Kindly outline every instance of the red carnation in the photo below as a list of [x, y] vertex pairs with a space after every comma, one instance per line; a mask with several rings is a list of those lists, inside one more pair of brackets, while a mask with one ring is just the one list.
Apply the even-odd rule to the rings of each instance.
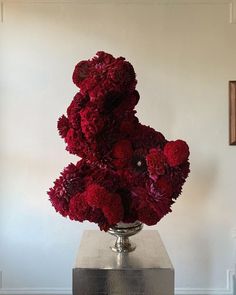
[[116, 59], [111, 55], [101, 51], [91, 60], [79, 62], [76, 66], [73, 75], [73, 81], [80, 89], [83, 94], [88, 93], [90, 97], [91, 101], [95, 102], [103, 98], [107, 93], [112, 92], [117, 92], [121, 93], [126, 92], [132, 92], [134, 89], [136, 84], [135, 73], [132, 65], [128, 62], [122, 57]]
[[80, 122], [80, 113], [79, 113], [86, 105], [89, 99], [89, 97], [80, 93], [77, 93], [74, 97], [71, 103], [67, 109], [67, 113], [68, 119], [72, 127], [77, 129], [81, 129]]
[[185, 162], [188, 158], [190, 153], [189, 152], [189, 148], [185, 141], [181, 140], [177, 140], [175, 141], [171, 141], [166, 144], [164, 148], [164, 153], [170, 166], [173, 167], [177, 166]]
[[93, 222], [98, 224], [101, 230], [103, 230], [107, 231], [109, 228], [109, 224], [104, 216], [103, 212], [99, 209], [94, 209], [89, 206], [85, 200], [85, 195], [83, 192], [82, 194], [78, 194], [71, 199], [70, 201], [70, 205], [69, 216], [71, 220], [74, 220], [82, 222], [86, 220], [90, 221], [88, 222]]
[[171, 198], [173, 191], [171, 183], [171, 180], [164, 176], [160, 177], [156, 182], [156, 186], [159, 193], [159, 195], [161, 195], [163, 197]]
[[113, 162], [116, 167], [121, 168], [125, 166], [131, 158], [133, 153], [133, 150], [131, 142], [128, 140], [121, 140], [117, 142], [113, 147], [112, 153], [114, 160]]
[[158, 177], [159, 176], [165, 174], [166, 159], [162, 151], [157, 149], [151, 149], [146, 157], [146, 161], [148, 170], [150, 175], [153, 179], [157, 179]]
[[186, 180], [190, 171], [189, 166], [189, 162], [186, 162], [182, 164], [181, 165], [174, 168], [171, 175], [171, 181], [173, 188], [173, 199], [175, 199], [178, 197], [182, 190], [182, 187]]
[[107, 221], [110, 225], [113, 225], [117, 223], [122, 220], [123, 214], [123, 208], [120, 196], [118, 194], [109, 192], [103, 187], [99, 185], [95, 184], [90, 184], [87, 188], [85, 196], [85, 199], [89, 206], [93, 208], [97, 208], [101, 209]]
[[81, 131], [77, 129], [77, 130], [70, 128], [66, 136], [65, 141], [67, 144], [66, 150], [73, 154], [80, 156], [78, 157], [86, 158], [92, 160], [96, 160], [96, 156], [95, 155], [91, 150], [86, 141], [84, 140], [83, 135]]
[[90, 140], [101, 131], [104, 126], [104, 118], [99, 112], [96, 108], [87, 106], [86, 108], [80, 111], [81, 119], [81, 127], [84, 134], [88, 141], [89, 140]]
[[97, 65], [101, 67], [103, 65], [101, 64], [107, 65], [111, 64], [115, 59], [112, 55], [103, 51], [98, 51], [95, 56], [94, 58], [93, 56], [91, 63], [92, 61], [93, 65]]
[[80, 61], [75, 67], [72, 77], [72, 79], [76, 86], [80, 87], [80, 83], [88, 76], [89, 70], [89, 65], [88, 61]]
[[110, 225], [114, 225], [121, 221], [123, 217], [124, 212], [120, 196], [117, 194], [112, 194], [112, 199], [109, 205], [110, 206], [104, 206], [102, 209], [103, 212], [105, 217], [106, 217], [108, 222]]
[[136, 83], [135, 77], [135, 73], [132, 65], [128, 62], [124, 60], [124, 58], [120, 57], [122, 58], [118, 58], [115, 62], [113, 67], [112, 65], [109, 70], [109, 74], [108, 78], [110, 78], [115, 84], [116, 85], [120, 85], [120, 86], [123, 91], [127, 89], [129, 89], [134, 90]]
[[147, 191], [144, 187], [140, 186], [138, 186], [133, 188], [132, 189], [131, 193], [132, 199], [132, 206], [137, 210], [146, 206], [147, 202], [149, 198], [148, 192]]
[[147, 225], [152, 226], [150, 225], [155, 225], [160, 219], [155, 211], [153, 210], [149, 207], [144, 207], [138, 210], [138, 220], [146, 224]]
[[124, 134], [132, 134], [135, 130], [135, 126], [136, 128], [134, 121], [126, 120], [125, 120], [121, 122], [120, 127], [120, 132]]
[[117, 173], [111, 169], [110, 169], [103, 167], [104, 168], [94, 165], [93, 170], [90, 177], [87, 180], [87, 185], [95, 184], [99, 185], [108, 191], [112, 193], [117, 191], [121, 186], [120, 179]]
[[149, 126], [146, 126], [139, 123], [136, 129], [136, 132], [132, 139], [132, 142], [136, 150], [140, 148], [145, 149], [148, 151], [152, 148], [162, 148], [166, 141], [164, 136], [159, 132], [155, 130]]
[[84, 194], [79, 193], [72, 198], [71, 198], [69, 206], [69, 218], [72, 220], [76, 220], [82, 222], [85, 220], [87, 220], [89, 216], [89, 212], [90, 210], [89, 206], [86, 202], [84, 198]]
[[136, 90], [132, 92], [127, 94], [126, 94], [114, 110], [114, 115], [120, 119], [129, 112], [130, 115], [131, 113], [134, 117], [134, 114], [137, 112], [132, 112], [134, 109], [139, 100], [139, 94]]
[[133, 209], [137, 212], [138, 218], [138, 220], [148, 225], [153, 225], [157, 223], [160, 219], [159, 215], [152, 209], [150, 202], [150, 197], [147, 191], [142, 187], [137, 187], [132, 190]]
[[86, 192], [85, 198], [87, 203], [92, 207], [98, 208], [102, 208], [105, 206], [109, 206], [111, 202], [112, 198], [112, 195], [103, 187], [99, 185], [95, 184], [92, 184], [87, 187]]

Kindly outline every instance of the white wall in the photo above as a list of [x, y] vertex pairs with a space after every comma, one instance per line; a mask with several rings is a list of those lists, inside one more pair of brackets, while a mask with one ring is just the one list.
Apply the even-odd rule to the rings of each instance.
[[63, 167], [77, 159], [64, 151], [64, 144], [57, 134], [56, 127], [57, 118], [63, 113], [77, 90], [70, 79], [76, 61], [89, 58], [99, 50], [105, 50], [117, 56], [125, 56], [135, 67], [141, 99], [137, 109], [140, 120], [163, 132], [168, 139], [184, 138], [191, 147], [191, 173], [182, 195], [173, 208], [173, 212], [154, 227], [160, 231], [176, 270], [176, 287], [178, 293], [231, 293], [226, 284], [226, 271], [233, 268], [234, 246], [231, 231], [236, 228], [235, 211], [235, 187], [236, 147], [228, 146], [228, 80], [236, 79], [236, 25], [229, 23], [229, 1], [174, 1], [145, 2], [95, 1], [91, 2], [67, 1], [4, 1], [3, 21], [0, 25], [1, 123], [1, 152], [0, 247], [0, 270], [2, 274], [2, 294], [13, 287], [18, 294], [24, 287], [30, 292], [39, 290], [59, 292], [71, 287], [71, 271], [82, 232], [86, 228], [97, 228], [93, 225], [71, 222], [56, 214], [48, 201], [46, 192]]

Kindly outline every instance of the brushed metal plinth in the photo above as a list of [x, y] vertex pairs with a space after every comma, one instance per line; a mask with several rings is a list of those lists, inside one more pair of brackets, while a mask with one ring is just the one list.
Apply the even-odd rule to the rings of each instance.
[[157, 231], [153, 230], [144, 230], [131, 238], [137, 246], [134, 252], [126, 253], [115, 253], [110, 250], [109, 246], [114, 244], [114, 237], [106, 233], [92, 230], [84, 231], [81, 242], [75, 266], [73, 270], [73, 295], [96, 295], [94, 294], [111, 295], [174, 295], [174, 270], [164, 246]]

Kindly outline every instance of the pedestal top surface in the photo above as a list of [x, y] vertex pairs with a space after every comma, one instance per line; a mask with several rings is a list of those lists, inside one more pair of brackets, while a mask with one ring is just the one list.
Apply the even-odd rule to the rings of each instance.
[[136, 248], [133, 252], [127, 253], [116, 253], [111, 250], [109, 246], [114, 245], [116, 238], [108, 233], [103, 232], [96, 230], [87, 230], [83, 233], [76, 261], [75, 268], [98, 269], [157, 269], [155, 268], [164, 269], [173, 269], [173, 267], [159, 234], [156, 230], [143, 230], [139, 233], [131, 237], [130, 240], [136, 244]]

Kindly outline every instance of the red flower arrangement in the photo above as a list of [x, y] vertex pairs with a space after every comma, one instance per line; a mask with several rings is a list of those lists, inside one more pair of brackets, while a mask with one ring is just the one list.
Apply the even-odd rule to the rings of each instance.
[[122, 57], [116, 58], [104, 52], [97, 52], [95, 57], [87, 61], [82, 61], [77, 64], [73, 73], [73, 82], [81, 89], [75, 96], [67, 110], [67, 116], [63, 115], [58, 120], [58, 127], [59, 133], [66, 143], [66, 150], [82, 158], [76, 165], [72, 164], [65, 168], [48, 193], [51, 202], [57, 212], [64, 216], [80, 222], [87, 220], [98, 224], [101, 230], [107, 230], [119, 222], [133, 222], [138, 220], [148, 225], [154, 225], [165, 215], [171, 211], [171, 206], [180, 194], [184, 183], [189, 173], [189, 147], [183, 140], [167, 141], [163, 135], [152, 128], [141, 124], [136, 116], [135, 107], [139, 100], [139, 95], [135, 88], [137, 82], [133, 66]]

